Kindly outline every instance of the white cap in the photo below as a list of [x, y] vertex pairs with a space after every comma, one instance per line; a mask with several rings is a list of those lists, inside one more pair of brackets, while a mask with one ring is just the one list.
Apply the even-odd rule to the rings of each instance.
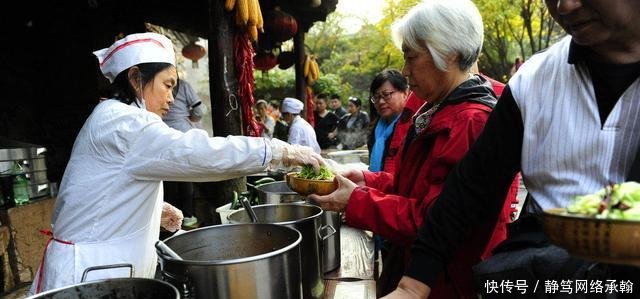
[[284, 113], [299, 114], [302, 110], [304, 106], [304, 105], [300, 100], [293, 98], [288, 97], [283, 100], [282, 106], [282, 110], [280, 110]]
[[175, 56], [173, 44], [168, 38], [163, 35], [155, 33], [140, 33], [136, 34], [131, 34], [117, 41], [108, 48], [92, 52], [98, 59], [102, 73], [112, 83], [119, 73], [131, 67], [141, 63], [168, 63], [175, 66]]

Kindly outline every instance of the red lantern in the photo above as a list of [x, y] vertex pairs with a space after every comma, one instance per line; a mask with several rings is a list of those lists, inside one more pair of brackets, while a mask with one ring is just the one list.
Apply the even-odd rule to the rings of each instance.
[[277, 65], [277, 59], [274, 54], [270, 53], [266, 53], [262, 52], [257, 54], [253, 57], [254, 64], [254, 68], [258, 70], [265, 71], [267, 71], [273, 68]]
[[283, 42], [290, 39], [297, 33], [298, 29], [298, 24], [295, 18], [291, 15], [280, 10], [276, 8], [276, 9], [267, 12], [265, 16], [264, 26], [265, 32], [269, 35], [273, 37], [274, 41], [279, 42]]
[[280, 69], [287, 69], [294, 65], [295, 63], [295, 56], [293, 52], [289, 51], [284, 51], [279, 54], [277, 58], [277, 62]]
[[198, 68], [198, 60], [202, 58], [206, 55], [206, 50], [201, 46], [195, 43], [195, 41], [191, 41], [189, 44], [182, 49], [182, 55], [187, 58], [191, 60], [192, 60], [192, 68]]

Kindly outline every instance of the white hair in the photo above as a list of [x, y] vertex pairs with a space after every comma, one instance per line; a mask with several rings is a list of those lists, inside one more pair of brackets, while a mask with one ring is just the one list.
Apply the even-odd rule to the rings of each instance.
[[394, 43], [399, 49], [406, 48], [415, 51], [420, 51], [428, 49], [437, 68], [442, 71], [447, 71], [446, 59], [451, 56], [458, 56], [460, 70], [468, 70], [478, 58], [483, 45], [483, 25], [482, 18], [475, 4], [468, 0], [424, 0], [413, 8], [401, 19], [395, 22], [392, 26]]

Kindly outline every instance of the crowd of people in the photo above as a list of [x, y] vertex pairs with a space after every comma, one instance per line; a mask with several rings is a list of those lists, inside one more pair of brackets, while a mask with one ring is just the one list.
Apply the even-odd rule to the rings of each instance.
[[[304, 103], [290, 96], [279, 101], [258, 100], [254, 109], [264, 137], [208, 137], [205, 131], [190, 129], [202, 114], [197, 98], [190, 98], [188, 85], [177, 78], [173, 48], [164, 36], [149, 33], [129, 36], [96, 53], [103, 73], [112, 83], [113, 95], [97, 106], [78, 136], [62, 182], [53, 217], [54, 230], [33, 288], [34, 292], [76, 283], [80, 268], [129, 260], [137, 268], [136, 276], [152, 277], [155, 266], [153, 242], [161, 225], [173, 229], [182, 216], [178, 209], [162, 201], [162, 181], [216, 181], [236, 176], [245, 175], [281, 163], [322, 165], [321, 149], [368, 149], [371, 154], [368, 171], [350, 170], [336, 174], [338, 189], [329, 195], [309, 197], [327, 210], [342, 212], [347, 225], [375, 233], [384, 252], [382, 274], [376, 283], [378, 296], [386, 298], [476, 298], [481, 291], [473, 279], [570, 279], [629, 280], [638, 283], [640, 269], [627, 266], [599, 264], [569, 256], [564, 250], [550, 244], [538, 220], [542, 210], [567, 206], [571, 197], [596, 191], [612, 182], [640, 179], [640, 166], [634, 167], [640, 142], [640, 42], [638, 0], [544, 0], [552, 16], [569, 35], [541, 53], [515, 63], [513, 76], [506, 86], [477, 71], [477, 61], [483, 47], [483, 21], [477, 6], [471, 0], [424, 0], [393, 24], [393, 40], [405, 55], [402, 70], [385, 69], [372, 78], [369, 92], [370, 114], [362, 110], [362, 99], [349, 97], [346, 110], [339, 95], [318, 95], [315, 99], [315, 125], [301, 117]], [[522, 216], [513, 223], [511, 218], [520, 174], [529, 192]], [[168, 113], [172, 103], [182, 124], [175, 123]], [[116, 277], [122, 274], [107, 270], [99, 277]]]
[[[292, 128], [288, 127], [295, 121], [297, 123], [303, 121], [308, 124], [299, 114], [305, 105], [297, 99], [288, 97], [281, 101], [273, 100], [269, 103], [262, 99], [257, 101], [254, 110], [256, 114], [256, 119], [263, 129], [263, 137], [274, 137], [282, 140], [286, 140], [293, 144], [310, 145], [318, 151], [327, 149], [348, 150], [363, 148], [367, 143], [367, 138], [370, 134], [370, 118], [368, 113], [361, 110], [362, 101], [355, 97], [349, 97], [347, 111], [343, 108], [339, 95], [328, 96], [320, 93], [314, 100], [315, 105], [314, 114], [314, 126], [303, 125], [304, 129], [296, 129], [296, 134], [303, 134], [308, 137], [313, 135], [313, 138], [305, 138], [305, 142], [301, 143], [300, 139], [295, 135], [292, 140], [290, 134]], [[289, 102], [288, 109], [292, 109], [291, 104], [295, 100], [302, 105], [294, 105], [301, 110], [295, 109], [290, 114], [295, 116], [287, 122], [287, 114], [278, 110], [281, 104], [284, 110], [285, 102]], [[271, 123], [276, 125], [280, 124], [280, 128], [275, 128], [276, 133], [269, 135], [265, 133], [271, 131]], [[279, 115], [274, 115], [271, 111], [275, 111]]]

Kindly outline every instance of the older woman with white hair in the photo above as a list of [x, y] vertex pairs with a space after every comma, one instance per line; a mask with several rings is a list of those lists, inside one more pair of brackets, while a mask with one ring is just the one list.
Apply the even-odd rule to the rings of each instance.
[[[418, 97], [426, 100], [423, 106], [419, 109], [409, 130], [398, 158], [395, 173], [359, 171], [349, 171], [335, 177], [340, 185], [334, 193], [324, 196], [311, 195], [325, 210], [344, 211], [347, 224], [353, 227], [369, 230], [379, 235], [389, 242], [381, 276], [377, 282], [379, 297], [395, 289], [410, 258], [410, 245], [415, 238], [427, 212], [442, 190], [445, 179], [480, 134], [496, 101], [491, 84], [482, 77], [470, 74], [469, 69], [477, 59], [483, 44], [483, 25], [480, 14], [474, 4], [468, 0], [427, 0], [411, 9], [409, 13], [396, 23], [393, 28], [396, 43], [404, 52], [405, 64], [402, 72], [408, 79], [409, 86]], [[503, 213], [476, 227], [447, 266], [446, 275], [442, 275], [432, 290], [431, 298], [475, 298], [472, 282], [472, 266], [476, 264], [506, 237], [505, 226], [508, 220], [508, 209], [504, 209]]]

